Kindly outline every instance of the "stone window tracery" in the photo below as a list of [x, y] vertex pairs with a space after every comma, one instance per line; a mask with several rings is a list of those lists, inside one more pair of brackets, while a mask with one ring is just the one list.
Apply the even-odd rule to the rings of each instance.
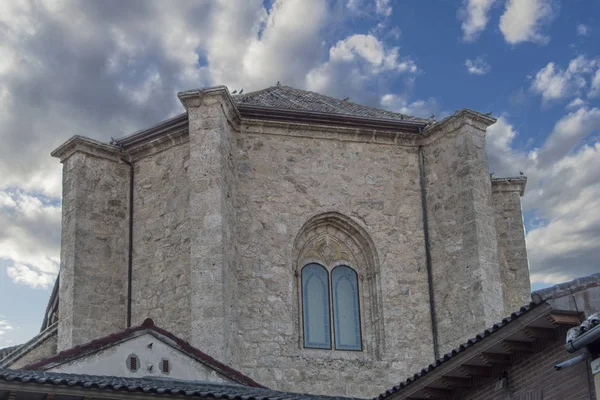
[[328, 212], [311, 217], [301, 228], [294, 242], [294, 257], [297, 293], [298, 343], [300, 348], [336, 350], [349, 350], [353, 352], [340, 352], [340, 357], [372, 357], [378, 360], [383, 343], [383, 321], [381, 315], [379, 266], [375, 245], [364, 228], [351, 218], [337, 212]]

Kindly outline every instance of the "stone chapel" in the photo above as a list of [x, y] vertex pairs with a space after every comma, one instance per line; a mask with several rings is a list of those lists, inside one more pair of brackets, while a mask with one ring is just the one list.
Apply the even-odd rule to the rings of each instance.
[[[63, 165], [62, 237], [60, 274], [46, 312], [43, 329], [47, 345], [33, 348], [26, 356], [28, 364], [54, 354], [136, 326], [160, 326], [164, 343], [185, 343], [220, 363], [216, 370], [228, 379], [222, 365], [236, 369], [252, 380], [272, 389], [321, 394], [375, 395], [530, 302], [530, 285], [520, 198], [525, 191], [526, 177], [492, 178], [485, 149], [486, 128], [496, 121], [489, 115], [464, 108], [439, 121], [412, 117], [277, 84], [255, 92], [235, 96], [222, 86], [178, 93], [186, 112], [134, 134], [104, 143], [81, 136], [71, 138], [52, 153]], [[135, 356], [126, 351], [128, 369], [143, 362], [143, 345]], [[166, 370], [164, 358], [159, 366], [145, 375]]]

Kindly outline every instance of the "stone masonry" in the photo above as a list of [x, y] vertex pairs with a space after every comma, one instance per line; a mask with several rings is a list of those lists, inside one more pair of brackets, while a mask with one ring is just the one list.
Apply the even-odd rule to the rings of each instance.
[[[156, 126], [149, 137], [119, 146], [99, 143], [82, 137], [75, 137], [52, 153], [64, 162], [63, 219], [58, 350], [126, 328], [129, 196], [129, 162], [134, 164], [132, 284], [131, 303], [132, 325], [140, 324], [147, 317], [214, 357], [273, 389], [312, 393], [371, 396], [434, 359], [432, 309], [441, 354], [494, 323], [528, 299], [530, 290], [519, 198], [525, 185], [521, 180], [510, 183], [491, 181], [485, 151], [485, 128], [495, 120], [466, 109], [417, 133], [293, 120], [246, 117], [226, 87], [179, 93], [187, 112], [187, 123]], [[332, 267], [343, 262], [357, 270], [363, 351], [303, 349], [299, 269], [315, 260]], [[433, 299], [429, 295], [421, 180], [425, 183]], [[421, 177], [419, 151], [425, 168]]]

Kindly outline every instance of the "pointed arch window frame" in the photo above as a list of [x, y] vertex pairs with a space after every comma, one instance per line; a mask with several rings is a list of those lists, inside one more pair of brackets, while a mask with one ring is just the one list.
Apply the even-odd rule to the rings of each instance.
[[[302, 342], [305, 349], [315, 349], [356, 352], [360, 352], [364, 351], [363, 338], [363, 332], [361, 311], [360, 282], [359, 275], [356, 269], [351, 266], [349, 262], [339, 262], [329, 267], [318, 261], [305, 262], [300, 270], [300, 287], [302, 330], [303, 338]], [[327, 326], [329, 333], [329, 340], [327, 344], [321, 343], [322, 344], [309, 343], [307, 332], [307, 318], [306, 297], [304, 278], [303, 273], [306, 267], [313, 265], [317, 265], [325, 271], [327, 275], [327, 312], [329, 319]], [[339, 344], [339, 326], [336, 330], [336, 313], [334, 309], [336, 298], [334, 293], [333, 272], [338, 268], [346, 268], [353, 273], [355, 280], [354, 302], [356, 313], [355, 326], [358, 345], [354, 346]]]

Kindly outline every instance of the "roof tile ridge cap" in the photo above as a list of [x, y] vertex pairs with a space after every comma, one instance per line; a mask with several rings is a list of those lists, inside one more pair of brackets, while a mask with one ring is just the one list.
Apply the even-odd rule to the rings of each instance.
[[[554, 299], [586, 290], [591, 288], [600, 286], [600, 273], [596, 273], [576, 278], [569, 281], [559, 283], [552, 286], [534, 291], [531, 296], [533, 302], [541, 302]], [[564, 291], [568, 290], [568, 292]]]
[[237, 377], [242, 378], [243, 382], [247, 383], [254, 387], [263, 388], [267, 388], [241, 372], [228, 365], [223, 363], [189, 343], [189, 342], [160, 327], [153, 325], [153, 326], [147, 328], [174, 341], [177, 345], [193, 354], [199, 355], [203, 360], [209, 363], [225, 372]]
[[139, 325], [122, 330], [87, 342], [61, 351], [51, 356], [26, 365], [21, 369], [32, 370], [36, 368], [42, 367], [62, 359], [68, 356], [77, 356], [75, 355], [83, 356], [89, 350], [97, 350], [102, 349], [104, 345], [108, 345], [113, 344], [118, 340], [138, 331], [148, 329], [148, 328], [142, 325]]

